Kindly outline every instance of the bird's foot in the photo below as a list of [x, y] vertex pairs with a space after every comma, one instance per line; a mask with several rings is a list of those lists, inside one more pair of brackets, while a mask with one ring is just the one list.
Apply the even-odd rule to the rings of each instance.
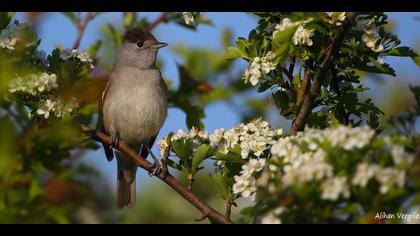
[[153, 167], [154, 167], [153, 171], [149, 173], [150, 178], [151, 177], [155, 175], [162, 169], [162, 165], [160, 161], [156, 159], [153, 158], [154, 163]]
[[162, 171], [162, 164], [156, 157], [153, 153], [148, 146], [145, 145], [146, 148], [153, 160], [154, 164], [153, 167], [154, 165], [154, 170], [148, 174], [150, 175], [148, 176], [153, 176], [157, 174], [161, 169]]
[[112, 135], [112, 141], [109, 147], [111, 150], [118, 146], [119, 142], [119, 136], [117, 135]]

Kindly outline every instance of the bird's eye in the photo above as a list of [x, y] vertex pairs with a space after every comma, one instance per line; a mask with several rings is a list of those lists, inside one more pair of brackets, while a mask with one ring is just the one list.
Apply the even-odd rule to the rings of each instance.
[[140, 41], [136, 43], [137, 47], [140, 48], [143, 46], [143, 42]]

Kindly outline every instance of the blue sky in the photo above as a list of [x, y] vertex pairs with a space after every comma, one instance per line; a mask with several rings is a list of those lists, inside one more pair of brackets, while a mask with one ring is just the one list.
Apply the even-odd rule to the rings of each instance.
[[[200, 25], [197, 31], [188, 30], [172, 23], [159, 25], [153, 32], [158, 40], [173, 45], [181, 42], [190, 47], [206, 47], [216, 50], [221, 50], [220, 34], [225, 27], [230, 28], [233, 34], [233, 38], [246, 37], [251, 29], [257, 25], [256, 17], [243, 13], [230, 13], [226, 12], [220, 13], [205, 13], [206, 17], [212, 20], [214, 26]], [[60, 13], [52, 13], [43, 18], [38, 27], [38, 33], [42, 40], [40, 48], [48, 53], [59, 43], [66, 48], [72, 47], [76, 34], [76, 30], [72, 23]], [[395, 22], [395, 32], [400, 38], [403, 44], [419, 49], [420, 30], [419, 32], [420, 21], [415, 21], [414, 16], [420, 16], [420, 13], [389, 13], [389, 19]], [[207, 117], [203, 120], [209, 133], [219, 127], [229, 128], [239, 122], [239, 116], [223, 103], [216, 103], [206, 108]], [[121, 22], [122, 13], [103, 13], [88, 25], [80, 45], [81, 49], [86, 48], [101, 36], [100, 27], [107, 23]], [[420, 70], [409, 58], [388, 58], [384, 59], [396, 69], [397, 75], [402, 77], [406, 81], [412, 84], [419, 83]], [[101, 150], [94, 152], [89, 152], [83, 160], [98, 167], [112, 185], [116, 183], [116, 162], [107, 162]], [[181, 128], [185, 129], [185, 115], [177, 109], [170, 109], [166, 122], [162, 129], [158, 138], [162, 138], [166, 134]], [[183, 62], [168, 47], [160, 51], [159, 57], [165, 62], [164, 75], [168, 75], [172, 78], [177, 78], [176, 62]], [[372, 88], [370, 95], [374, 96], [374, 101], [380, 102], [384, 100], [383, 88], [392, 85], [394, 79], [390, 79], [384, 83], [377, 83], [369, 79], [368, 83]], [[140, 13], [141, 17], [150, 16], [150, 19], [155, 19], [160, 13]], [[146, 174], [140, 171], [138, 180], [148, 178]], [[15, 17], [25, 22], [22, 12]], [[241, 70], [244, 64], [239, 64], [237, 69]]]

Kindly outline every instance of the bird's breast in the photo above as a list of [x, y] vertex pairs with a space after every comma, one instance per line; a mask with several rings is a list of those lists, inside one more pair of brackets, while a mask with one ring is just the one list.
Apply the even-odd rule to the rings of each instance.
[[104, 118], [105, 128], [108, 133], [112, 135], [119, 135], [120, 139], [126, 143], [135, 145], [147, 142], [158, 133], [163, 124], [167, 114], [167, 100], [165, 91], [152, 80], [136, 79], [138, 80], [126, 81], [120, 80], [116, 83], [112, 84], [104, 102], [103, 112]]

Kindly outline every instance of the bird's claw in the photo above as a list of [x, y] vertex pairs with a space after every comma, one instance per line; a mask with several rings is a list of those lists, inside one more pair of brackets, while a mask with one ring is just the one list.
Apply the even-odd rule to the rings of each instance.
[[149, 173], [150, 178], [151, 177], [155, 175], [162, 169], [162, 165], [159, 161], [154, 159], [154, 166], [153, 164], [154, 168], [153, 171]]
[[112, 137], [112, 141], [109, 147], [111, 150], [115, 148], [115, 146], [116, 148], [119, 142], [119, 138], [118, 135], [113, 135]]

